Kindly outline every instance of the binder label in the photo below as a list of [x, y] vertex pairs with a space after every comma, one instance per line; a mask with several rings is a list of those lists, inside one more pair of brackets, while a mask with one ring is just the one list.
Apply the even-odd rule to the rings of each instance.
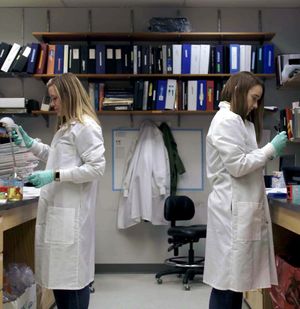
[[31, 49], [30, 47], [26, 47], [23, 53], [23, 56], [28, 57], [30, 53]]
[[79, 49], [78, 48], [74, 48], [73, 51], [73, 59], [79, 59]]
[[121, 59], [121, 49], [116, 49], [115, 53], [116, 51], [116, 59]]
[[89, 59], [95, 59], [96, 58], [95, 55], [95, 49], [90, 49], [89, 52]]

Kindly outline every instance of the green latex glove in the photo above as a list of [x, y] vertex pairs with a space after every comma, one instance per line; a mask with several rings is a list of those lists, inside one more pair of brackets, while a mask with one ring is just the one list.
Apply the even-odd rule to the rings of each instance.
[[278, 134], [272, 139], [271, 143], [275, 149], [277, 157], [281, 155], [283, 151], [286, 146], [287, 142], [287, 135], [285, 131], [283, 131]]
[[44, 171], [38, 171], [34, 172], [28, 177], [28, 181], [32, 183], [35, 187], [40, 188], [45, 185], [51, 183], [54, 179], [54, 171], [52, 170], [46, 170]]
[[32, 146], [34, 139], [29, 136], [23, 129], [20, 125], [18, 128], [20, 133], [22, 137], [23, 138], [21, 138], [14, 129], [12, 132], [12, 137], [14, 141], [14, 143], [18, 146], [20, 146], [23, 140], [26, 147], [26, 148], [30, 148]]

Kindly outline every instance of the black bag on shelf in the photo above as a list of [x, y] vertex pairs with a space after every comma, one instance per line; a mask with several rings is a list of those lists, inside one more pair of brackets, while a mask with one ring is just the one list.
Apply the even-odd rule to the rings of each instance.
[[191, 32], [191, 27], [190, 23], [187, 18], [183, 17], [171, 18], [173, 17], [154, 17], [149, 20], [149, 31], [152, 32]]

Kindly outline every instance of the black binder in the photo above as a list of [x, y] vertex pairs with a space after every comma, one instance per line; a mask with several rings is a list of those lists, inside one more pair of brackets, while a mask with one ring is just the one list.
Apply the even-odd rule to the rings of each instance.
[[75, 73], [76, 74], [80, 73], [80, 46], [73, 45], [71, 46], [70, 44], [69, 53], [70, 57], [69, 62], [70, 66], [69, 67], [69, 72]]
[[89, 46], [88, 49], [88, 53], [87, 68], [87, 72], [91, 74], [95, 74], [96, 72], [96, 47], [94, 46]]
[[80, 48], [80, 56], [81, 54], [80, 61], [80, 73], [85, 74], [89, 73], [88, 72], [88, 46], [84, 45], [83, 44]]
[[134, 91], [134, 99], [133, 110], [142, 110], [143, 104], [143, 93], [144, 81], [142, 80], [138, 80], [135, 82]]
[[3, 64], [12, 46], [13, 45], [3, 42], [1, 42], [0, 45], [0, 66], [1, 68]]
[[105, 51], [106, 49], [105, 55], [106, 53], [105, 62], [105, 73], [109, 74], [113, 74], [116, 73], [115, 58], [115, 47], [113, 46], [105, 46]]
[[9, 71], [16, 72], [23, 72], [28, 61], [31, 49], [31, 47], [26, 45], [22, 47], [17, 56], [13, 62], [9, 70]]

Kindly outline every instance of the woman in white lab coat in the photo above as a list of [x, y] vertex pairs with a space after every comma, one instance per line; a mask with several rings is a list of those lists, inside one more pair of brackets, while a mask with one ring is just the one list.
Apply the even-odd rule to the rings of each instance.
[[204, 282], [213, 287], [210, 299], [210, 309], [239, 309], [242, 305], [242, 292], [259, 288], [266, 288], [273, 284], [277, 284], [277, 277], [275, 265], [271, 224], [267, 198], [265, 192], [263, 169], [267, 161], [281, 154], [287, 142], [286, 132], [280, 132], [272, 141], [262, 148], [258, 148], [257, 143], [261, 134], [262, 123], [264, 84], [250, 72], [240, 72], [230, 77], [222, 91], [220, 109], [212, 120], [206, 139], [206, 153], [207, 175], [212, 188], [208, 201], [208, 216], [205, 261]]
[[[20, 126], [20, 131], [26, 146], [40, 159], [46, 163], [46, 170], [34, 172], [28, 179], [37, 187], [42, 187], [40, 195], [36, 225], [35, 254], [35, 272], [37, 284], [53, 290], [58, 309], [87, 309], [89, 302], [89, 284], [94, 280], [95, 228], [95, 210], [99, 188], [100, 176], [104, 173], [105, 163], [102, 131], [93, 106], [85, 90], [75, 75], [71, 73], [67, 73], [50, 80], [47, 85], [51, 103], [57, 113], [59, 121], [59, 127], [50, 146], [37, 141], [28, 136]], [[15, 142], [20, 144], [20, 140], [16, 137]]]

